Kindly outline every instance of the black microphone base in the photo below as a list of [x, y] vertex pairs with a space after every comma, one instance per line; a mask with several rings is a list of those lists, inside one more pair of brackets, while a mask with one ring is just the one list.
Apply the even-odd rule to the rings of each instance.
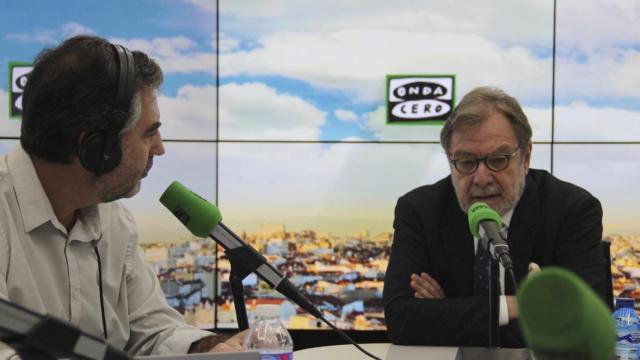
[[529, 360], [533, 359], [529, 350], [520, 348], [515, 349], [511, 348], [494, 348], [472, 347], [460, 347], [456, 355], [455, 360]]

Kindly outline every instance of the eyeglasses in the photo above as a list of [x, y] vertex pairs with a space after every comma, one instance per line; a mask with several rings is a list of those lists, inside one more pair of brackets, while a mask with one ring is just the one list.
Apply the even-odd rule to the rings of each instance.
[[458, 172], [464, 175], [470, 175], [476, 172], [481, 161], [483, 162], [487, 168], [494, 172], [499, 172], [507, 168], [512, 157], [513, 158], [522, 147], [520, 144], [511, 154], [500, 154], [502, 153], [491, 154], [483, 158], [470, 158], [448, 159], [454, 166]]

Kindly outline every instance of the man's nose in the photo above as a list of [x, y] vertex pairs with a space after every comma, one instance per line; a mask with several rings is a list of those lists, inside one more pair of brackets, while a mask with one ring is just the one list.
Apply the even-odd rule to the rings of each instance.
[[152, 149], [152, 154], [156, 156], [163, 155], [165, 152], [165, 150], [162, 138], [159, 133], [157, 137], [158, 139], [156, 145], [155, 143]]
[[478, 169], [476, 171], [473, 175], [473, 184], [482, 187], [493, 183], [494, 181], [493, 172], [489, 169], [487, 167], [485, 163], [481, 161], [478, 165]]

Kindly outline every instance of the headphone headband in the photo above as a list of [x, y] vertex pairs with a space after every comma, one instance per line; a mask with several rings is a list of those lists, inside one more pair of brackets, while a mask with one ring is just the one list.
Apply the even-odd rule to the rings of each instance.
[[122, 151], [120, 147], [120, 142], [119, 133], [125, 125], [135, 90], [135, 65], [133, 56], [130, 50], [121, 45], [112, 44], [116, 52], [119, 65], [119, 72], [117, 90], [114, 106], [114, 110], [110, 118], [106, 119], [108, 122], [105, 129], [101, 130], [94, 130], [87, 134], [78, 147], [78, 154], [81, 164], [88, 170], [99, 176], [112, 170], [117, 167], [120, 162], [122, 155]]
[[135, 84], [135, 67], [132, 52], [122, 45], [114, 44], [113, 46], [118, 56], [119, 64], [119, 78], [115, 104], [115, 108], [125, 113], [128, 113], [134, 90]]

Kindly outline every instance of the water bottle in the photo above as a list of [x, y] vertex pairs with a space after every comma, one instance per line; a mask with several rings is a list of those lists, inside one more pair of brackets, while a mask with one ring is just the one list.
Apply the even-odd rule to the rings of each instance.
[[280, 320], [279, 313], [279, 305], [262, 304], [257, 306], [255, 314], [256, 318], [244, 340], [244, 349], [248, 351], [259, 351], [261, 360], [293, 360], [293, 341], [287, 329]]
[[623, 360], [637, 360], [639, 355], [638, 348], [640, 344], [640, 333], [639, 328], [640, 324], [640, 320], [634, 309], [634, 299], [630, 298], [618, 298], [616, 301], [616, 309], [613, 315], [615, 320], [617, 336], [616, 347], [616, 359]]

